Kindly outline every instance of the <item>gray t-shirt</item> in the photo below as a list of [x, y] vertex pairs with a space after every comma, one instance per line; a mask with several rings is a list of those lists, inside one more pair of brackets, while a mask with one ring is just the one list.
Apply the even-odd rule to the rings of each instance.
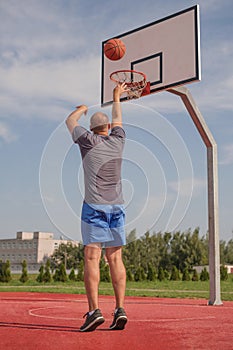
[[83, 162], [85, 189], [85, 202], [91, 204], [123, 204], [124, 200], [123, 199], [121, 177], [122, 154], [125, 142], [125, 132], [121, 127], [117, 126], [112, 129], [110, 135], [106, 136], [101, 136], [93, 133], [78, 125], [74, 130], [72, 135], [73, 141], [79, 145]]

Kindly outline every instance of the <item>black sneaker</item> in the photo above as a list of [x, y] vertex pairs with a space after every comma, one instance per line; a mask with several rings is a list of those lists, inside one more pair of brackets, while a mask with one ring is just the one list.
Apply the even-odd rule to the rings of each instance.
[[123, 330], [127, 321], [127, 317], [125, 312], [123, 308], [118, 308], [117, 312], [114, 314], [114, 318], [112, 324], [110, 325], [110, 329], [113, 330]]
[[84, 324], [80, 327], [80, 331], [83, 332], [93, 331], [106, 320], [104, 318], [102, 315], [101, 311], [98, 309], [96, 309], [94, 313], [90, 316], [87, 312], [83, 317], [87, 316], [86, 317], [86, 320]]

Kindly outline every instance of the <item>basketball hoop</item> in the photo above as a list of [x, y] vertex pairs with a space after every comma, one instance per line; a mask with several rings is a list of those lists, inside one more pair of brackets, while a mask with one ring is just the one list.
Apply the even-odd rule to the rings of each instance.
[[116, 83], [119, 84], [125, 83], [126, 84], [128, 89], [127, 94], [128, 99], [135, 99], [140, 97], [144, 94], [150, 93], [146, 91], [143, 90], [147, 90], [147, 86], [150, 89], [149, 84], [146, 80], [146, 76], [144, 73], [132, 70], [120, 70], [114, 72], [110, 74], [110, 79]]

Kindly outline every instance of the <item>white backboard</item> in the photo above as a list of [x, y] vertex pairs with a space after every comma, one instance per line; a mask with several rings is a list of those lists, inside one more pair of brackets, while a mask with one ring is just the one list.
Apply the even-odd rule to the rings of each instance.
[[[146, 74], [148, 82], [150, 80], [150, 93], [153, 93], [170, 88], [175, 86], [182, 85], [201, 79], [200, 66], [200, 40], [199, 17], [199, 4], [156, 21], [114, 37], [122, 40], [126, 47], [126, 52], [123, 58], [113, 62], [104, 56], [104, 45], [110, 38], [102, 42], [102, 66], [101, 89], [101, 105], [103, 106], [112, 103], [112, 91], [114, 87], [114, 83], [109, 78], [110, 74], [115, 71], [125, 69], [140, 71]], [[127, 99], [124, 95], [122, 100]]]

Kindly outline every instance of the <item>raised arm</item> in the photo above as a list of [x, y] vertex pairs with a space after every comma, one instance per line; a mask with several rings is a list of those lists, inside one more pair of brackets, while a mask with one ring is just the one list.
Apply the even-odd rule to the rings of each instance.
[[82, 115], [83, 114], [87, 114], [88, 109], [86, 105], [83, 105], [79, 106], [67, 117], [66, 122], [67, 127], [72, 135], [74, 129], [78, 124], [79, 126], [78, 122]]
[[115, 127], [115, 126], [119, 126], [122, 127], [122, 113], [121, 108], [120, 97], [123, 93], [127, 91], [127, 87], [125, 83], [121, 83], [123, 84], [119, 84], [114, 88], [113, 93], [112, 115], [112, 118], [111, 129]]

